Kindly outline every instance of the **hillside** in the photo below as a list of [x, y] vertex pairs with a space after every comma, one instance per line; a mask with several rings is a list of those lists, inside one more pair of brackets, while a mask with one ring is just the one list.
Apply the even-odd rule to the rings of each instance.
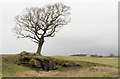
[[109, 66], [118, 67], [118, 57], [101, 57], [103, 58], [99, 57], [87, 57], [73, 56], [50, 56], [53, 58], [61, 60], [74, 61], [79, 61], [90, 62], [95, 63], [104, 64]]
[[[117, 77], [118, 71], [119, 70], [115, 67], [119, 67], [117, 65], [117, 60], [118, 62], [117, 58], [101, 58], [102, 61], [100, 61], [100, 58], [84, 57], [80, 57], [64, 56], [43, 56], [43, 58], [54, 58], [54, 60], [65, 61], [69, 61], [67, 62], [71, 61], [75, 62], [81, 65], [81, 67], [67, 67], [67, 68], [60, 66], [59, 65], [57, 70], [43, 71], [37, 71], [33, 68], [20, 65], [18, 65], [14, 63], [16, 58], [19, 55], [3, 55], [2, 58], [3, 56], [2, 62], [3, 60], [2, 65], [2, 76], [5, 77], [108, 77], [112, 76], [113, 77]], [[113, 61], [113, 64], [109, 63], [109, 61]], [[37, 56], [35, 57], [40, 57], [38, 56]], [[114, 67], [111, 67], [112, 66]], [[87, 74], [84, 74], [85, 73]]]

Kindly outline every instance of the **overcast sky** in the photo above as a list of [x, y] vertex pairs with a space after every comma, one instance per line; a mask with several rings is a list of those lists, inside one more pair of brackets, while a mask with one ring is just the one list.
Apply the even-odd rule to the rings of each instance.
[[42, 51], [42, 55], [48, 55], [46, 56], [53, 55], [68, 55], [84, 53], [89, 54], [108, 55], [111, 53], [117, 54], [118, 53], [117, 49], [118, 51], [118, 0], [16, 0], [2, 0], [0, 4], [1, 14], [0, 16], [1, 20], [1, 24], [0, 28], [2, 33], [1, 32], [0, 40], [1, 38], [0, 45], [0, 49], [3, 49], [0, 51], [4, 54], [14, 54], [19, 53], [23, 51], [34, 52], [36, 52], [37, 48], [37, 44], [34, 43], [28, 39], [20, 39], [16, 38], [16, 34], [11, 30], [14, 28], [15, 24], [14, 20], [15, 16], [20, 15], [26, 7], [42, 7], [45, 5], [49, 4], [53, 4], [57, 2], [60, 2], [71, 7], [71, 21], [68, 25], [64, 26], [63, 27], [57, 34], [56, 32], [56, 36], [52, 38], [49, 38], [45, 39], [45, 43], [44, 43]]

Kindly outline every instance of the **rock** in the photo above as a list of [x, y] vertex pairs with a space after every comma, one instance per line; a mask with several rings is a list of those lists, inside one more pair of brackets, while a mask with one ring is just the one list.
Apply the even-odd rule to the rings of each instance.
[[34, 61], [35, 63], [35, 67], [40, 68], [42, 68], [42, 62], [40, 61], [36, 60]]
[[64, 67], [67, 67], [65, 68], [70, 67], [75, 67], [80, 66], [80, 65], [70, 61], [66, 61], [56, 60], [51, 58], [47, 58], [39, 56], [34, 56], [37, 55], [33, 53], [31, 54], [24, 51], [22, 52], [21, 52], [19, 56], [17, 58], [17, 64], [20, 65], [25, 65], [26, 66], [35, 68], [36, 71], [45, 70], [46, 71], [58, 69], [56, 66], [57, 65]]
[[68, 63], [64, 63], [63, 66], [64, 67], [71, 67], [72, 65]]
[[54, 61], [50, 61], [49, 68], [50, 66], [50, 70], [54, 70], [57, 69], [56, 65]]
[[28, 64], [31, 59], [31, 57], [27, 56], [23, 56], [25, 57], [18, 57], [17, 60], [17, 64]]
[[19, 56], [16, 57], [16, 64], [20, 65], [25, 64], [29, 64], [29, 63], [32, 58], [32, 56], [30, 56], [30, 53], [24, 51], [22, 52], [21, 52]]
[[39, 71], [40, 70], [46, 70], [47, 71], [56, 69], [56, 65], [54, 61], [51, 59], [47, 58], [43, 58], [39, 56], [40, 57], [34, 57], [33, 55], [26, 52], [22, 52], [20, 55], [20, 56], [17, 57], [17, 64], [19, 65], [23, 65], [27, 66], [25, 65], [33, 67]]
[[47, 71], [49, 71], [50, 70], [49, 66], [50, 64], [48, 60], [44, 59], [44, 61], [42, 63], [43, 69]]
[[30, 64], [34, 67], [35, 67], [35, 60], [36, 59], [32, 58], [29, 63]]

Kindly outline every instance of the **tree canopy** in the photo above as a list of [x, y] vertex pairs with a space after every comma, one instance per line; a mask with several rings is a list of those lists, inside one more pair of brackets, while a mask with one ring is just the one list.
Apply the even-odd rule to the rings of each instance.
[[[44, 42], [44, 38], [48, 37], [52, 37], [54, 36], [56, 32], [58, 32], [63, 25], [67, 25], [70, 21], [70, 7], [67, 6], [61, 3], [56, 3], [53, 5], [47, 5], [42, 8], [36, 7], [26, 8], [22, 14], [15, 17], [15, 19], [16, 25], [14, 29], [16, 33], [18, 38], [29, 38], [34, 42], [38, 44], [38, 47], [42, 46], [42, 45]], [[40, 50], [41, 52], [41, 49]]]

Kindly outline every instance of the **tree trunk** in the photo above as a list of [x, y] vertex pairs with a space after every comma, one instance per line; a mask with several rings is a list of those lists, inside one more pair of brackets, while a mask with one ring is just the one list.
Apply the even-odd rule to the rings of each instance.
[[40, 41], [38, 45], [37, 52], [35, 53], [39, 53], [37, 54], [41, 55], [41, 52], [42, 46], [44, 42], [45, 41]]

